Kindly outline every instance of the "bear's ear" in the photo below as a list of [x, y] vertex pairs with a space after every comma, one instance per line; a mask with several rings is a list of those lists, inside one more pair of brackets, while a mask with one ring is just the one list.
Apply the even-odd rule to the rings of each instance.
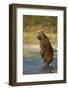
[[42, 34], [45, 32], [41, 31]]
[[41, 31], [42, 35], [45, 35], [43, 31]]
[[48, 37], [43, 33], [45, 32], [41, 31], [42, 35], [46, 38]]

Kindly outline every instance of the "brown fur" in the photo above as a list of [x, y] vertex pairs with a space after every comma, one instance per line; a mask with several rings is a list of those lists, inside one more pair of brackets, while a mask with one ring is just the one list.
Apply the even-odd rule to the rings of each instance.
[[42, 31], [38, 33], [37, 38], [40, 42], [40, 46], [41, 50], [40, 51], [41, 55], [44, 60], [46, 64], [47, 65], [48, 65], [52, 62], [53, 58], [53, 49], [50, 42], [48, 38], [43, 32], [44, 31]]

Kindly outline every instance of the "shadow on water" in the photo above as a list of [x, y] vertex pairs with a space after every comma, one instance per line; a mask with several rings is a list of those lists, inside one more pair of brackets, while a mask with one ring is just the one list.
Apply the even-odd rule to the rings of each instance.
[[24, 75], [33, 74], [39, 74], [52, 73], [57, 73], [57, 57], [56, 52], [53, 59], [53, 60], [50, 64], [50, 65], [46, 67], [46, 66], [43, 60], [38, 52], [34, 53], [35, 52], [31, 53], [31, 55], [29, 57], [24, 55], [23, 64], [23, 73]]

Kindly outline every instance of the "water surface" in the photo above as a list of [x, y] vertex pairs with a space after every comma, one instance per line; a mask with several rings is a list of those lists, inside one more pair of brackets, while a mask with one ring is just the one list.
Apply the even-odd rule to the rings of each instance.
[[31, 74], [38, 74], [51, 73], [56, 73], [57, 71], [57, 58], [56, 51], [54, 51], [54, 55], [53, 60], [47, 68], [45, 64], [45, 63], [41, 57], [40, 53], [38, 52], [31, 52], [29, 56], [29, 53], [28, 55], [24, 55], [23, 60], [23, 73], [24, 75]]

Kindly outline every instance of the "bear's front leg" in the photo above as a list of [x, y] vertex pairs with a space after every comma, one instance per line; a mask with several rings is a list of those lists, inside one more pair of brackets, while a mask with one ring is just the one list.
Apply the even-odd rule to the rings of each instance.
[[43, 58], [44, 56], [44, 54], [42, 50], [40, 50], [41, 57]]

